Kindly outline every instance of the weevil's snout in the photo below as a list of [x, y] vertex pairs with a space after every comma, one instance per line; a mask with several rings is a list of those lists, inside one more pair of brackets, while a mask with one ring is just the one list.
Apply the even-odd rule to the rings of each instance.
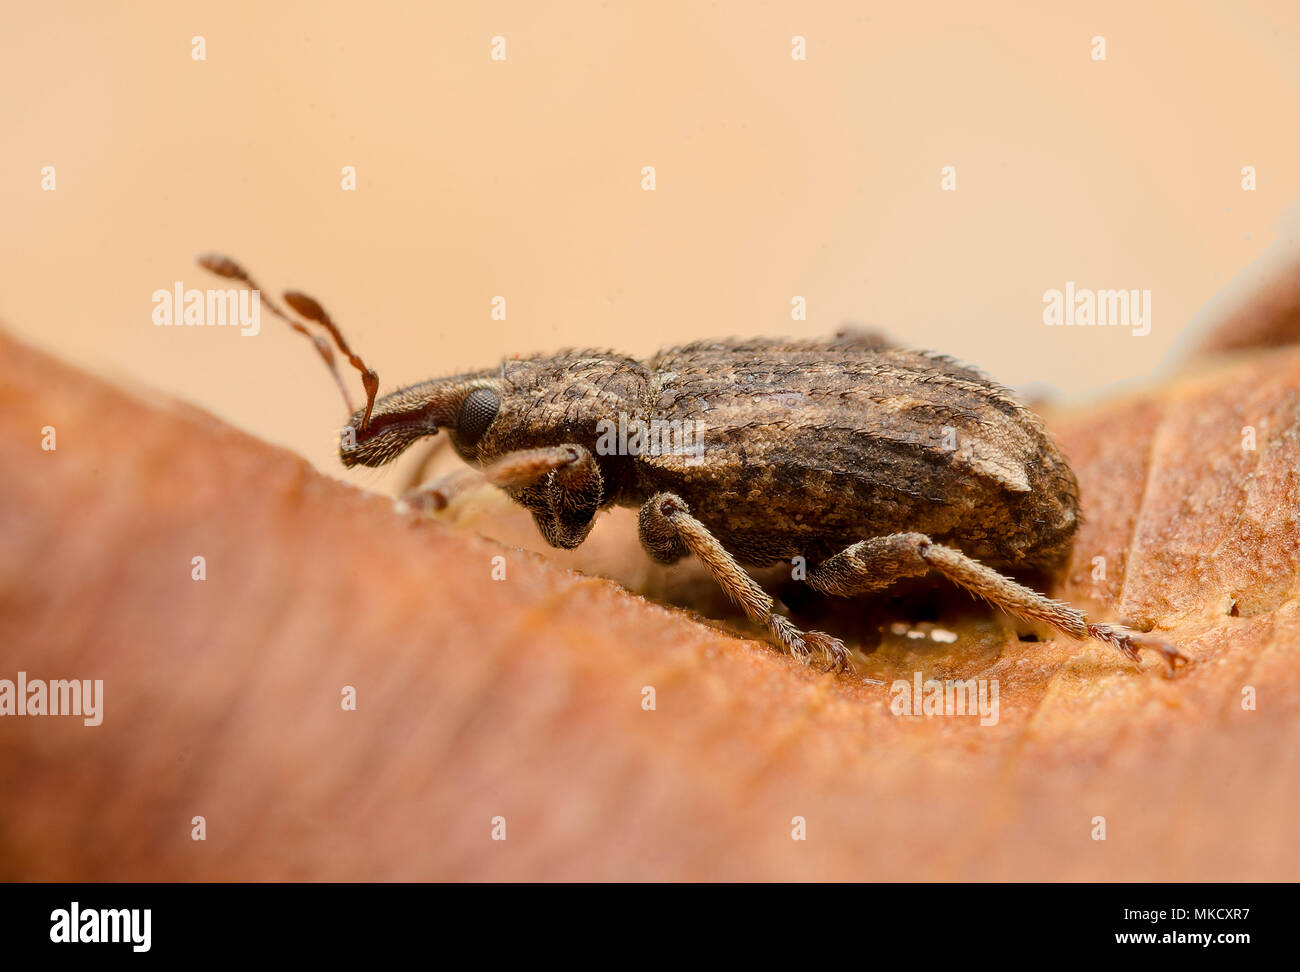
[[340, 461], [348, 468], [356, 466], [376, 467], [384, 465], [400, 456], [409, 446], [422, 437], [437, 434], [436, 426], [430, 427], [418, 422], [393, 423], [377, 428], [375, 419], [372, 415], [370, 425], [363, 429], [360, 412], [342, 431], [340, 442]]
[[427, 382], [398, 390], [377, 400], [367, 423], [364, 410], [356, 412], [341, 432], [340, 459], [345, 466], [381, 466], [394, 460], [419, 439], [436, 434], [440, 428], [448, 431], [458, 448], [473, 451], [496, 419], [501, 408], [501, 387], [488, 376], [491, 372], [480, 372]]
[[374, 467], [386, 464], [394, 460], [419, 439], [436, 434], [439, 428], [452, 425], [462, 394], [438, 382], [427, 382], [422, 384], [401, 389], [377, 400], [367, 423], [364, 409], [356, 412], [340, 434], [340, 461], [347, 467], [361, 466]]

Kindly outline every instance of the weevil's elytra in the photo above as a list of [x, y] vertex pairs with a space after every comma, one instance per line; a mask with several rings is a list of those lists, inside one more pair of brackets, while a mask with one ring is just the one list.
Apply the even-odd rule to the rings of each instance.
[[[586, 540], [597, 513], [616, 505], [638, 507], [640, 542], [651, 557], [666, 564], [694, 554], [738, 605], [789, 651], [804, 658], [818, 651], [843, 668], [849, 655], [841, 641], [821, 632], [804, 632], [774, 610], [773, 599], [743, 570], [804, 557], [809, 585], [822, 593], [846, 597], [887, 589], [901, 579], [936, 573], [1016, 616], [1045, 623], [1075, 638], [1096, 637], [1136, 660], [1139, 647], [1156, 647], [1172, 665], [1187, 660], [1171, 647], [1086, 618], [1074, 608], [1039, 594], [1001, 573], [1019, 569], [1058, 570], [1067, 560], [1080, 519], [1077, 480], [1038, 417], [1001, 385], [944, 355], [894, 348], [872, 335], [845, 334], [829, 340], [763, 340], [702, 342], [662, 351], [647, 362], [597, 349], [507, 360], [486, 370], [422, 382], [375, 399], [378, 378], [357, 359], [317, 302], [296, 293], [290, 307], [308, 307], [366, 379], [367, 401], [344, 431], [339, 458], [346, 465], [380, 466], [392, 461], [418, 440], [444, 431], [461, 458], [531, 512], [548, 544], [571, 549]], [[664, 450], [601, 449], [603, 431], [620, 422], [696, 427], [703, 455]], [[204, 265], [233, 278], [252, 284], [233, 262], [210, 258]]]

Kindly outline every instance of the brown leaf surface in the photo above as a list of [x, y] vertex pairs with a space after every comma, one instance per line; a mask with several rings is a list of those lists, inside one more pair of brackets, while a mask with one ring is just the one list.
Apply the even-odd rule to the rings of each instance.
[[[1297, 880], [1300, 870], [1293, 818], [1300, 787], [1292, 755], [1300, 725], [1297, 461], [1300, 457], [1300, 349], [1211, 364], [1169, 386], [1049, 420], [1080, 477], [1087, 521], [1058, 594], [1108, 616], [1150, 624], [1195, 660], [1172, 679], [1153, 658], [1136, 667], [1102, 645], [1018, 639], [1029, 630], [960, 596], [944, 598], [937, 622], [918, 622], [898, 600], [862, 608], [884, 628], [879, 650], [858, 659], [862, 674], [999, 679], [1001, 721], [894, 716], [887, 687], [808, 671], [768, 648], [545, 558], [474, 535], [468, 523], [505, 537], [519, 524], [491, 494], [476, 494], [444, 521], [419, 521], [185, 406], [138, 400], [0, 335], [0, 678], [104, 678], [104, 725], [67, 718], [0, 718], [0, 879], [529, 879], [533, 878]], [[656, 572], [640, 566], [629, 516], [603, 519], [581, 562], [674, 603], [724, 611], [696, 571]], [[357, 686], [359, 710], [340, 710], [342, 686]], [[58, 428], [58, 451], [40, 451], [41, 428]], [[206, 816], [208, 840], [190, 840], [191, 817]], [[192, 556], [207, 557], [207, 581], [190, 580]], [[489, 840], [495, 815], [507, 817], [508, 841]], [[806, 817], [808, 840], [791, 841], [792, 817]], [[507, 557], [508, 580], [489, 577], [495, 555]], [[642, 710], [642, 686], [656, 687], [657, 710]], [[1090, 839], [1095, 815], [1107, 818], [1107, 840]], [[1242, 450], [1242, 427], [1256, 428], [1257, 449]], [[1258, 692], [1258, 710], [1242, 709], [1244, 687]], [[950, 645], [932, 639], [937, 627], [959, 635]]]
[[1277, 236], [1263, 252], [1204, 307], [1187, 331], [1194, 338], [1189, 344], [1194, 353], [1211, 354], [1300, 343], [1300, 202], [1279, 216]]

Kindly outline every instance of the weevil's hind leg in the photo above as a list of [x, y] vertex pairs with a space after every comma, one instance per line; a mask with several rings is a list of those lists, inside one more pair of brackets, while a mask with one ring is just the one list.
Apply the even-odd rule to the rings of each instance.
[[1172, 667], [1188, 661], [1176, 649], [1155, 639], [1146, 639], [1109, 624], [1089, 622], [1081, 611], [1041, 594], [984, 565], [953, 548], [939, 544], [920, 533], [901, 533], [859, 542], [821, 563], [807, 578], [809, 585], [824, 593], [847, 597], [888, 588], [899, 579], [921, 576], [933, 570], [1004, 611], [1027, 620], [1042, 622], [1076, 639], [1091, 637], [1111, 645], [1133, 660], [1138, 660], [1142, 647], [1159, 650]]
[[806, 660], [815, 650], [823, 653], [830, 659], [830, 668], [839, 671], [848, 669], [850, 652], [841, 641], [821, 632], [799, 630], [786, 618], [773, 612], [774, 601], [749, 575], [702, 523], [691, 515], [687, 503], [672, 493], [659, 493], [647, 500], [640, 510], [639, 531], [642, 544], [652, 557], [660, 562], [671, 563], [688, 552], [693, 553], [707, 568], [732, 601], [742, 608], [750, 619], [766, 626], [777, 641], [791, 654]]

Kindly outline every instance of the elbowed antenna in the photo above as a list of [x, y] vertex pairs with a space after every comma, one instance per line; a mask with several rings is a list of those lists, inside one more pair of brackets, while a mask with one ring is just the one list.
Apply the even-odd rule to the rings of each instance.
[[379, 386], [378, 374], [366, 366], [360, 357], [352, 351], [339, 329], [318, 301], [308, 295], [298, 291], [287, 291], [282, 295], [287, 304], [302, 317], [320, 324], [332, 335], [340, 351], [361, 374], [364, 389], [367, 395], [366, 408], [361, 427], [364, 432], [369, 424]]
[[[248, 287], [260, 291], [262, 303], [275, 315], [312, 341], [332, 375], [344, 399], [350, 416], [355, 413], [345, 384], [338, 370], [331, 346], [325, 338], [314, 334], [302, 323], [289, 316], [269, 297], [238, 263], [228, 257], [218, 254], [202, 254], [196, 258], [199, 265], [221, 277], [242, 282]], [[316, 300], [300, 292], [287, 290], [284, 294], [285, 302], [300, 315], [323, 326], [333, 338], [340, 351], [361, 374], [367, 400], [362, 426], [362, 432], [368, 426], [379, 385], [378, 374], [365, 365], [361, 358], [351, 350], [338, 327]]]
[[349, 442], [346, 437], [340, 448], [340, 458], [345, 466], [379, 466], [393, 460], [418, 439], [436, 434], [439, 428], [457, 428], [459, 411], [469, 389], [465, 376], [454, 376], [447, 378], [430, 380], [392, 391], [376, 402], [373, 414], [366, 428], [353, 426], [356, 433]]

